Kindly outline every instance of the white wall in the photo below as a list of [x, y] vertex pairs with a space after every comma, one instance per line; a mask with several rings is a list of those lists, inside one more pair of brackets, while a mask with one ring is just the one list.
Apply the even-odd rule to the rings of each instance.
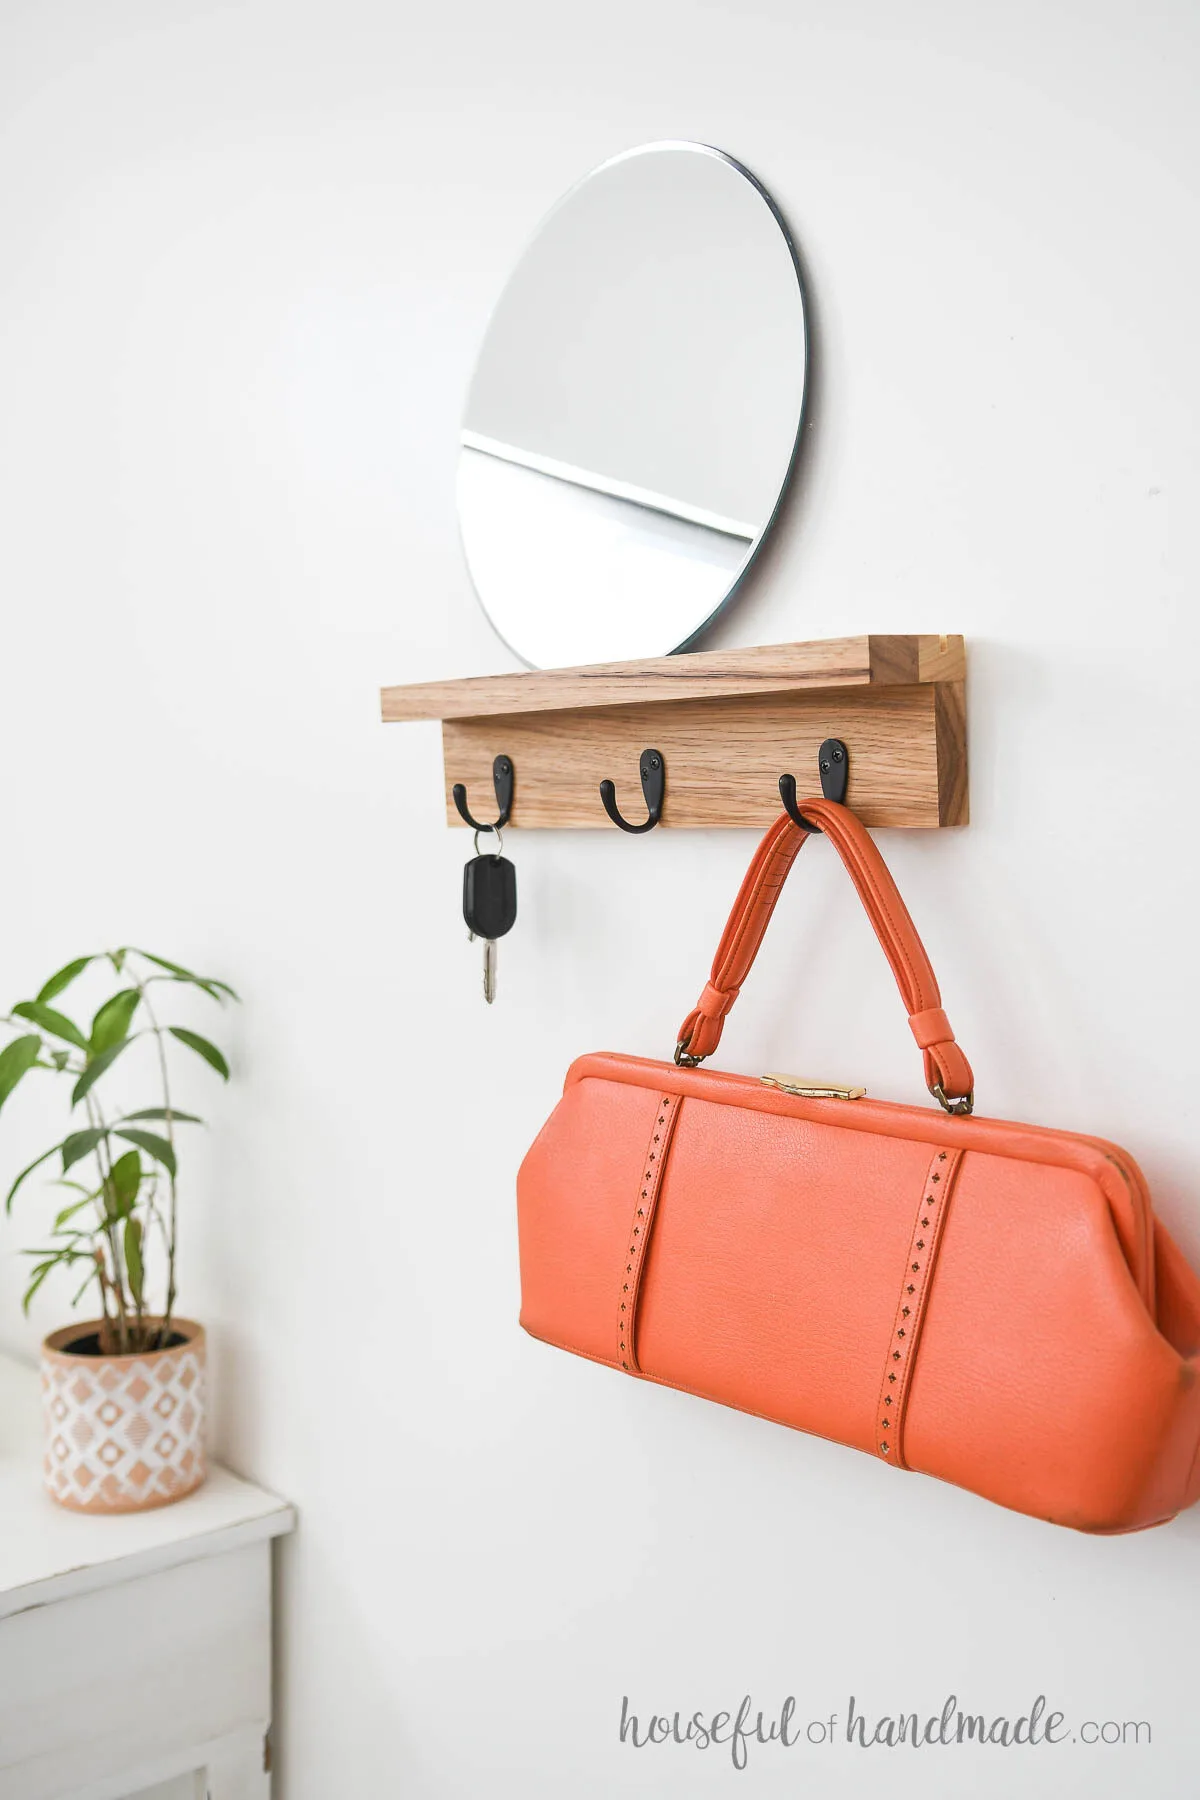
[[[744, 159], [775, 192], [805, 250], [816, 311], [817, 392], [798, 496], [722, 640], [742, 644], [858, 630], [963, 630], [971, 643], [972, 827], [958, 834], [887, 836], [884, 846], [927, 936], [986, 1111], [1112, 1134], [1143, 1160], [1163, 1216], [1200, 1259], [1200, 1138], [1194, 1116], [1196, 667], [1197, 288], [1200, 19], [1185, 2], [975, 6], [616, 0], [599, 10], [528, 0], [447, 8], [328, 0], [7, 0], [0, 23], [0, 578], [4, 598], [1, 994], [14, 997], [77, 948], [135, 938], [229, 977], [244, 992], [233, 1085], [189, 1174], [184, 1302], [213, 1328], [222, 1453], [299, 1503], [303, 1527], [284, 1561], [279, 1791], [285, 1800], [738, 1793], [907, 1796], [1194, 1795], [1200, 1760], [1194, 1681], [1200, 1512], [1148, 1535], [1092, 1542], [844, 1451], [557, 1355], [519, 1333], [512, 1177], [574, 1054], [595, 1046], [665, 1054], [702, 980], [752, 836], [537, 834], [513, 843], [523, 904], [488, 1012], [457, 912], [464, 837], [443, 827], [437, 728], [377, 726], [377, 685], [508, 667], [471, 600], [451, 502], [459, 407], [489, 307], [531, 225], [574, 177], [613, 150], [664, 134], [707, 138]], [[821, 1067], [919, 1101], [920, 1071], [888, 974], [828, 852], [811, 846], [721, 1051], [728, 1067]], [[621, 1694], [643, 1712], [734, 1705], [746, 1689], [765, 1707], [794, 1692], [802, 1716], [938, 1708], [949, 1689], [983, 1711], [1019, 1713], [1040, 1690], [1073, 1721], [1151, 1720], [1152, 1749], [761, 1752], [741, 1778], [713, 1753], [618, 1748]], [[0, 1337], [27, 1354], [62, 1314], [61, 1291], [20, 1321], [16, 1255], [44, 1214], [32, 1196], [5, 1232]], [[14, 1106], [0, 1136], [5, 1169], [50, 1123]]]

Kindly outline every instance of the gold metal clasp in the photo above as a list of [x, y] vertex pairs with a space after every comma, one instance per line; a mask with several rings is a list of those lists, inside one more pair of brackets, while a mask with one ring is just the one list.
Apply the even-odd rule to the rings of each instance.
[[861, 1086], [845, 1086], [835, 1084], [803, 1081], [793, 1076], [777, 1073], [765, 1073], [760, 1078], [761, 1083], [792, 1095], [811, 1098], [827, 1098], [845, 1100], [856, 1100], [865, 1096], [867, 1090]]

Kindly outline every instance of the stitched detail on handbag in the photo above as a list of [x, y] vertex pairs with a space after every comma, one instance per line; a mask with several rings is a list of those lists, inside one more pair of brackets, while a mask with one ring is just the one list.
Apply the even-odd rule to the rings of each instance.
[[667, 1092], [660, 1096], [638, 1185], [618, 1297], [617, 1324], [617, 1361], [622, 1370], [640, 1373], [636, 1359], [636, 1339], [637, 1307], [649, 1239], [669, 1148], [682, 1106], [682, 1097]]
[[742, 918], [727, 955], [722, 964], [722, 979], [737, 965], [746, 937], [760, 925], [765, 932], [762, 916], [765, 910], [769, 919], [798, 852], [807, 838], [807, 834], [802, 835], [800, 844], [793, 849], [789, 832], [780, 844], [773, 848], [763, 872], [763, 876]]
[[903, 1427], [918, 1343], [926, 1309], [927, 1297], [955, 1179], [965, 1152], [944, 1148], [935, 1152], [923, 1186], [914, 1224], [882, 1378], [876, 1420], [875, 1454], [896, 1466], [907, 1468], [903, 1446]]

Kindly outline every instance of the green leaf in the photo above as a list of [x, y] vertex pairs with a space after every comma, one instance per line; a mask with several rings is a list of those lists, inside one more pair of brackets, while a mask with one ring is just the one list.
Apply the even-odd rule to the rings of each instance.
[[50, 1272], [61, 1259], [56, 1256], [39, 1264], [35, 1270], [23, 1297], [22, 1304], [22, 1311], [27, 1317], [32, 1300]]
[[204, 1119], [180, 1110], [157, 1107], [140, 1110], [132, 1114], [126, 1115], [118, 1122], [125, 1123], [146, 1120], [205, 1123]]
[[130, 1023], [140, 1001], [140, 995], [137, 988], [121, 990], [104, 1003], [98, 1010], [92, 1022], [90, 1038], [90, 1049], [93, 1054], [97, 1054], [126, 1038]]
[[15, 1039], [0, 1052], [0, 1107], [4, 1103], [23, 1077], [37, 1060], [41, 1047], [41, 1038], [32, 1034]]
[[172, 1178], [177, 1172], [175, 1153], [169, 1141], [155, 1134], [140, 1130], [118, 1129], [115, 1135], [138, 1146], [166, 1167]]
[[37, 1000], [20, 1002], [12, 1008], [14, 1014], [28, 1019], [40, 1028], [86, 1052], [89, 1044], [80, 1030], [69, 1018]]
[[169, 1027], [171, 1034], [200, 1056], [225, 1080], [229, 1079], [230, 1071], [224, 1056], [218, 1048], [205, 1038], [196, 1033], [181, 1027]]
[[64, 1174], [75, 1164], [94, 1151], [96, 1147], [107, 1134], [103, 1128], [91, 1127], [69, 1135], [61, 1145], [63, 1170]]
[[70, 1052], [62, 1050], [51, 1050], [49, 1054], [55, 1069], [61, 1072], [65, 1071], [70, 1061]]
[[176, 979], [201, 987], [216, 999], [223, 994], [236, 1001], [240, 998], [229, 985], [215, 978], [201, 977], [191, 971], [176, 963], [135, 947], [136, 952], [147, 960], [171, 973]]
[[93, 1202], [97, 1195], [88, 1194], [83, 1198], [74, 1202], [61, 1210], [56, 1216], [52, 1230], [56, 1233], [75, 1215]]
[[75, 980], [80, 973], [95, 959], [91, 955], [74, 960], [63, 967], [45, 983], [36, 996], [38, 1002], [44, 1004], [53, 999]]
[[72, 1309], [76, 1306], [92, 1281], [100, 1279], [98, 1270], [94, 1263], [89, 1273], [80, 1287], [70, 1302]]
[[132, 1149], [121, 1156], [112, 1166], [108, 1197], [113, 1204], [106, 1208], [112, 1217], [125, 1217], [131, 1212], [139, 1191], [143, 1176], [141, 1160], [137, 1149]]
[[93, 1085], [106, 1071], [132, 1040], [123, 1038], [89, 1059], [87, 1067], [77, 1081], [72, 1093], [72, 1107], [85, 1096]]
[[136, 1306], [141, 1308], [144, 1283], [144, 1271], [142, 1255], [142, 1228], [139, 1219], [132, 1217], [126, 1220], [124, 1232], [124, 1245], [126, 1268], [130, 1289]]
[[13, 1200], [18, 1190], [28, 1176], [38, 1167], [61, 1149], [63, 1145], [55, 1145], [28, 1165], [19, 1173], [7, 1194], [5, 1204], [5, 1213], [10, 1212]]

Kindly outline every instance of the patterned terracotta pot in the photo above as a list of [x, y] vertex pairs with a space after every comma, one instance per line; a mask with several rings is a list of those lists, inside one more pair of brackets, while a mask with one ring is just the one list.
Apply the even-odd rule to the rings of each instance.
[[165, 1350], [117, 1355], [95, 1353], [102, 1320], [68, 1326], [48, 1336], [42, 1345], [41, 1372], [45, 1436], [44, 1475], [46, 1488], [58, 1503], [73, 1510], [98, 1514], [146, 1510], [171, 1503], [200, 1486], [207, 1472], [204, 1441], [206, 1344], [202, 1326], [177, 1317], [171, 1322], [177, 1342]]

